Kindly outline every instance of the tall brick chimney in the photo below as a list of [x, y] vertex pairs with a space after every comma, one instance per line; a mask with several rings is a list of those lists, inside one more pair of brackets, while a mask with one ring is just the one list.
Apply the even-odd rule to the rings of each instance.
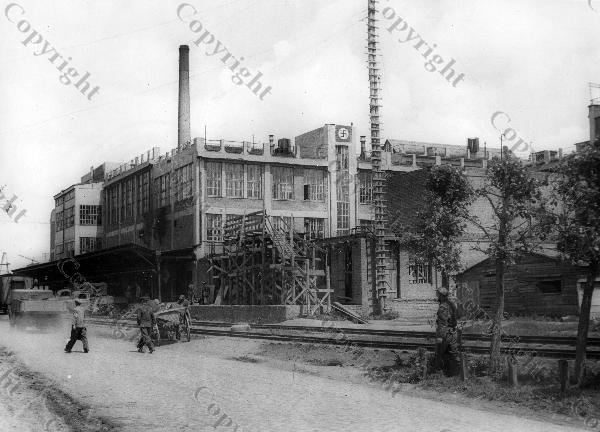
[[589, 112], [590, 136], [590, 143], [593, 144], [596, 140], [596, 139], [600, 138], [600, 105], [593, 103], [589, 107]]
[[179, 88], [178, 111], [178, 149], [180, 149], [187, 143], [191, 142], [190, 119], [190, 103], [189, 80], [189, 46], [185, 45], [181, 45], [179, 48]]

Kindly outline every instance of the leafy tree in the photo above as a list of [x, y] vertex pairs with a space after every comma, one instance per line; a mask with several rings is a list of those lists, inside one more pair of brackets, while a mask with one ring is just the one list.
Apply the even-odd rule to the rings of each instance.
[[503, 158], [490, 161], [482, 187], [476, 188], [476, 195], [485, 200], [491, 209], [491, 217], [483, 221], [475, 215], [469, 214], [466, 218], [481, 232], [481, 239], [473, 249], [483, 252], [494, 261], [496, 273], [495, 278], [495, 308], [491, 330], [490, 370], [494, 372], [501, 370], [501, 327], [504, 311], [505, 276], [508, 266], [525, 254], [536, 250], [545, 239], [547, 234], [547, 218], [543, 218], [541, 183], [534, 178], [520, 161], [509, 153], [504, 153]]
[[567, 260], [576, 265], [583, 263], [587, 264], [586, 286], [584, 286], [578, 327], [575, 369], [575, 378], [579, 385], [583, 384], [585, 372], [587, 337], [589, 326], [592, 297], [594, 290], [594, 282], [600, 275], [600, 139], [593, 144], [589, 145], [581, 151], [566, 156], [558, 171], [560, 175], [556, 187], [562, 211], [558, 218], [558, 232], [559, 240], [557, 246]]
[[448, 276], [458, 272], [461, 268], [459, 239], [465, 231], [468, 208], [473, 199], [474, 191], [463, 171], [451, 165], [435, 166], [429, 171], [426, 182], [426, 190], [424, 199], [425, 209], [417, 213], [417, 221], [412, 230], [395, 230], [401, 239], [401, 246], [413, 254], [418, 262], [431, 263], [433, 267], [441, 271], [443, 283], [447, 284]]

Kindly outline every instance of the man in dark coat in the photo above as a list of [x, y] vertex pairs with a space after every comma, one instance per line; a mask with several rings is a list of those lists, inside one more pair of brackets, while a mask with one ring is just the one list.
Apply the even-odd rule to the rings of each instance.
[[459, 370], [459, 352], [458, 347], [457, 324], [458, 316], [456, 306], [448, 298], [449, 293], [447, 288], [443, 287], [437, 290], [439, 305], [437, 313], [436, 328], [436, 334], [437, 356], [436, 361], [437, 365], [443, 364], [444, 372], [450, 376], [454, 376], [458, 374]]
[[154, 347], [150, 336], [153, 328], [156, 323], [155, 316], [148, 302], [148, 297], [142, 297], [142, 303], [137, 312], [137, 322], [140, 328], [141, 336], [137, 344], [138, 352], [143, 353], [145, 345], [148, 346], [150, 354], [154, 352]]
[[65, 353], [70, 353], [73, 347], [77, 340], [81, 340], [83, 344], [84, 352], [87, 353], [89, 352], [88, 340], [87, 339], [85, 323], [85, 309], [82, 305], [81, 300], [75, 299], [75, 307], [72, 313], [72, 323], [70, 339], [67, 344], [65, 348]]

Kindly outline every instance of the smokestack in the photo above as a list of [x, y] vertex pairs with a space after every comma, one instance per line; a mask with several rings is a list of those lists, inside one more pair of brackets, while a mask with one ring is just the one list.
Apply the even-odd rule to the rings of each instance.
[[185, 45], [181, 45], [179, 48], [179, 88], [178, 111], [178, 149], [181, 149], [185, 145], [191, 141], [190, 120], [190, 104], [189, 81], [189, 46]]
[[360, 142], [361, 148], [360, 157], [364, 159], [366, 154], [366, 136], [360, 136]]

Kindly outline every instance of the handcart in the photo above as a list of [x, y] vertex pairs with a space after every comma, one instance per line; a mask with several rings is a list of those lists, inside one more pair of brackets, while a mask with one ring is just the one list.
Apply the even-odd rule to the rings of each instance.
[[191, 337], [189, 313], [186, 313], [186, 308], [174, 308], [155, 312], [156, 324], [153, 333], [153, 338], [157, 345], [160, 345], [160, 340], [177, 341], [181, 340], [181, 335], [183, 335], [185, 341], [189, 342]]

